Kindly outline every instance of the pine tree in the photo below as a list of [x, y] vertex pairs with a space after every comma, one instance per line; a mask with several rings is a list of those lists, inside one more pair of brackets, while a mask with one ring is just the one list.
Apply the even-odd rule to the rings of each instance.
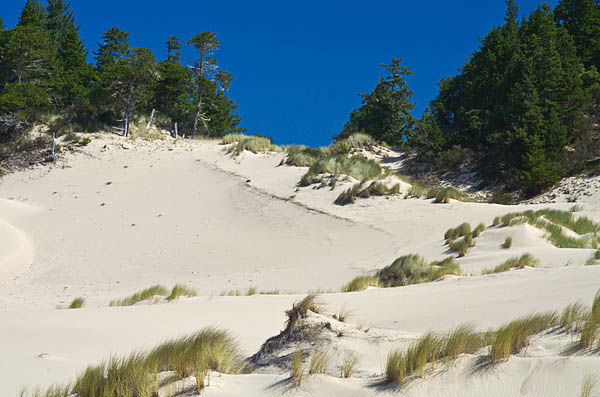
[[73, 30], [78, 31], [78, 28], [75, 23], [74, 13], [71, 7], [71, 3], [64, 0], [48, 0], [48, 5], [46, 9], [47, 15], [45, 26], [54, 42], [56, 43], [58, 47], [61, 47], [66, 39], [67, 33]]
[[351, 111], [350, 122], [346, 124], [343, 131], [335, 139], [344, 138], [356, 132], [360, 132], [370, 135], [376, 139], [392, 145], [400, 145], [404, 144], [405, 137], [410, 134], [415, 121], [410, 113], [416, 105], [410, 101], [413, 94], [406, 82], [404, 76], [412, 74], [409, 69], [401, 65], [402, 59], [393, 58], [391, 65], [380, 65], [388, 71], [388, 75], [380, 79], [374, 90], [368, 94], [359, 94], [363, 99], [361, 107], [357, 110]]
[[42, 29], [45, 25], [47, 16], [45, 10], [44, 6], [37, 0], [27, 0], [26, 4], [23, 9], [19, 17], [19, 21], [17, 26], [25, 26], [30, 25], [35, 26]]
[[595, 66], [600, 70], [600, 3], [593, 0], [561, 0], [555, 9], [554, 12], [556, 22], [564, 26], [574, 40], [578, 55], [586, 67]]
[[0, 18], [0, 30], [4, 30], [5, 28], [5, 26], [1, 17]]
[[207, 80], [210, 80], [217, 67], [216, 59], [214, 58], [214, 54], [218, 49], [220, 44], [214, 32], [205, 31], [198, 34], [189, 40], [187, 44], [194, 45], [198, 55], [193, 68], [196, 80], [196, 106], [192, 130], [192, 138], [196, 136], [199, 121], [202, 115], [202, 101], [207, 85]]
[[94, 58], [97, 63], [97, 69], [101, 72], [107, 66], [123, 60], [129, 55], [130, 46], [129, 41], [129, 33], [122, 30], [117, 27], [113, 27], [103, 34], [102, 38], [103, 42], [99, 47], [98, 51], [94, 53]]
[[181, 50], [182, 46], [179, 39], [175, 36], [169, 36], [168, 41], [166, 42], [168, 54], [167, 59], [169, 62], [176, 63], [180, 62], [181, 58]]

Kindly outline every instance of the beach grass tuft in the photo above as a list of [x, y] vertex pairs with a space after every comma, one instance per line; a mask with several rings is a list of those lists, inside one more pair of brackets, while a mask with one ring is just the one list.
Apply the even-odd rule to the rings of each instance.
[[481, 274], [491, 274], [503, 272], [508, 271], [515, 268], [517, 269], [521, 269], [525, 267], [535, 267], [539, 266], [539, 261], [530, 254], [526, 253], [518, 257], [513, 257], [509, 259], [503, 263], [497, 266], [493, 269], [484, 270]]
[[340, 374], [342, 378], [349, 378], [355, 372], [356, 368], [360, 361], [359, 356], [354, 352], [349, 351], [344, 354], [340, 368]]
[[355, 155], [350, 157], [344, 154], [334, 154], [322, 158], [315, 162], [301, 179], [300, 186], [308, 186], [312, 184], [317, 180], [319, 175], [326, 174], [330, 174], [335, 176], [342, 175], [347, 175], [359, 181], [365, 181], [371, 179], [377, 179], [382, 175], [382, 170], [380, 166], [376, 161], [367, 159], [359, 155]]
[[172, 301], [180, 298], [181, 297], [190, 297], [197, 296], [197, 291], [194, 289], [181, 284], [176, 284], [171, 290], [170, 294], [167, 298], [168, 301]]
[[110, 302], [109, 306], [131, 306], [154, 297], [159, 296], [164, 297], [170, 294], [168, 289], [160, 285], [155, 285], [143, 290], [137, 292], [127, 297], [120, 300], [114, 300]]
[[291, 378], [294, 386], [298, 387], [301, 386], [302, 381], [303, 377], [303, 365], [302, 367], [303, 354], [302, 350], [298, 349], [292, 355]]
[[347, 284], [346, 284], [341, 288], [341, 292], [353, 292], [360, 291], [364, 290], [369, 287], [380, 287], [379, 277], [375, 275], [373, 276], [359, 276], [355, 278]]
[[328, 349], [321, 347], [317, 347], [314, 351], [311, 358], [309, 369], [309, 374], [325, 374], [330, 361], [331, 357], [330, 351]]
[[507, 236], [504, 242], [503, 247], [506, 249], [508, 249], [512, 247], [512, 237], [509, 236], [508, 238]]
[[377, 276], [381, 285], [385, 287], [394, 287], [433, 281], [440, 279], [448, 275], [461, 275], [462, 273], [459, 265], [451, 257], [447, 258], [442, 261], [428, 263], [421, 257], [417, 255], [406, 255], [397, 259], [390, 265], [378, 271]]
[[76, 309], [83, 308], [85, 305], [85, 299], [82, 297], [77, 297], [72, 301], [68, 307], [70, 309]]

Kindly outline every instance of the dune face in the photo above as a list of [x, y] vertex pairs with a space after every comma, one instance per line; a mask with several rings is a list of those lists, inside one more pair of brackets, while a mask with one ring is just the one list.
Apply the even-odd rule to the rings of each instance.
[[[7, 175], [0, 182], [0, 372], [1, 395], [13, 395], [22, 387], [68, 382], [89, 365], [97, 363], [113, 354], [125, 355], [134, 350], [146, 350], [163, 341], [213, 326], [228, 330], [239, 340], [241, 353], [250, 358], [268, 338], [278, 335], [286, 323], [285, 311], [311, 291], [321, 292], [322, 313], [309, 312], [298, 324], [320, 331], [285, 342], [269, 356], [272, 361], [245, 375], [211, 374], [211, 384], [202, 393], [211, 396], [306, 394], [311, 395], [503, 396], [510, 395], [545, 396], [577, 395], [584, 375], [600, 372], [600, 359], [597, 354], [567, 356], [563, 353], [575, 337], [557, 331], [532, 335], [530, 346], [503, 363], [480, 372], [475, 370], [489, 349], [484, 346], [432, 371], [432, 375], [398, 388], [383, 381], [383, 368], [389, 350], [408, 347], [430, 329], [444, 332], [467, 322], [480, 331], [497, 328], [525, 314], [558, 310], [578, 300], [589, 306], [600, 287], [600, 266], [584, 266], [596, 251], [591, 248], [558, 248], [550, 243], [545, 232], [525, 222], [508, 227], [492, 226], [493, 218], [512, 212], [550, 208], [569, 210], [573, 203], [510, 206], [452, 201], [447, 204], [433, 204], [431, 200], [398, 196], [365, 198], [349, 206], [333, 205], [337, 196], [356, 182], [341, 180], [336, 186], [297, 186], [307, 167], [280, 166], [284, 153], [228, 155], [217, 141], [125, 141], [118, 137], [99, 133], [83, 151], [68, 154], [56, 164]], [[427, 283], [346, 293], [338, 292], [340, 287], [359, 275], [372, 275], [402, 255], [419, 254], [428, 262], [454, 256], [463, 273]], [[322, 374], [308, 376], [298, 389], [289, 383], [290, 355], [298, 348], [305, 352], [305, 371], [319, 341], [331, 350], [332, 358]], [[197, 296], [171, 300], [165, 294], [125, 307], [109, 307], [109, 303], [156, 284], [169, 288], [178, 283], [197, 292]], [[465, 222], [486, 225], [465, 257], [460, 257], [445, 243], [444, 232]], [[539, 260], [538, 267], [481, 275], [507, 260], [528, 253]], [[351, 376], [340, 378], [341, 362], [350, 352], [360, 358]], [[600, 204], [589, 201], [580, 214], [600, 221]], [[85, 307], [77, 310], [57, 310], [57, 306], [67, 306], [75, 297], [85, 297]], [[181, 387], [195, 383], [190, 377], [179, 382]], [[503, 246], [507, 236], [514, 240], [510, 248]]]

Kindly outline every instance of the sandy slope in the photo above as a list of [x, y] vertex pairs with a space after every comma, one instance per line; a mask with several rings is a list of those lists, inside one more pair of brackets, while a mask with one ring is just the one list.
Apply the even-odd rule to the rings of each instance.
[[[432, 204], [430, 200], [391, 198], [366, 199], [345, 207], [331, 205], [336, 196], [352, 183], [341, 184], [334, 190], [295, 186], [305, 169], [278, 165], [283, 155], [255, 155], [246, 153], [236, 160], [229, 157], [216, 142], [124, 142], [117, 136], [96, 137], [83, 153], [70, 155], [53, 168], [39, 168], [10, 175], [0, 180], [0, 282], [0, 372], [0, 385], [11, 394], [20, 386], [69, 379], [78, 371], [112, 353], [125, 353], [209, 325], [220, 325], [239, 337], [244, 352], [250, 354], [283, 326], [283, 312], [299, 295], [218, 297], [219, 292], [256, 286], [260, 290], [277, 289], [299, 293], [318, 288], [337, 289], [356, 275], [378, 269], [402, 254], [417, 253], [434, 260], [449, 255], [443, 241], [444, 230], [464, 222], [490, 224], [494, 216], [527, 208], [544, 208], [549, 205], [511, 207], [470, 203]], [[565, 250], [552, 247], [537, 230], [526, 225], [512, 228], [488, 228], [477, 241], [477, 246], [459, 263], [472, 276], [394, 289], [374, 289], [352, 294], [327, 294], [322, 297], [332, 312], [345, 304], [355, 312], [352, 321], [369, 326], [417, 334], [432, 329], [446, 329], [468, 320], [485, 330], [532, 311], [558, 309], [578, 299], [589, 302], [600, 286], [600, 267], [582, 267], [592, 250]], [[407, 395], [517, 395], [518, 390], [532, 391], [528, 395], [565, 395], [540, 393], [543, 388], [520, 389], [527, 369], [535, 368], [537, 385], [555, 379], [558, 367], [565, 390], [573, 390], [585, 369], [598, 369], [599, 358], [577, 358], [563, 365], [557, 355], [538, 368], [537, 360], [511, 360], [500, 372], [486, 376], [469, 377], [460, 365], [454, 370], [415, 385]], [[169, 286], [179, 282], [197, 288], [201, 296], [174, 303], [123, 308], [106, 308], [109, 301], [157, 283]], [[282, 374], [223, 377], [207, 390], [207, 395], [239, 395], [243, 389], [248, 395], [281, 394], [287, 387]], [[373, 379], [341, 380], [321, 375], [289, 394], [362, 395], [391, 392], [373, 386]], [[478, 277], [480, 271], [497, 265], [509, 257], [529, 251], [541, 260], [544, 267]], [[55, 305], [66, 304], [77, 295], [87, 297], [88, 308], [80, 310], [56, 310]], [[600, 220], [597, 203], [588, 203], [583, 214]], [[516, 242], [509, 251], [500, 246], [508, 234]], [[25, 260], [6, 262], [17, 251]], [[369, 364], [371, 373], [381, 373], [381, 365]], [[369, 345], [357, 344], [356, 349], [369, 351]], [[569, 209], [570, 204], [556, 204], [553, 208]], [[30, 262], [31, 269], [13, 280]]]

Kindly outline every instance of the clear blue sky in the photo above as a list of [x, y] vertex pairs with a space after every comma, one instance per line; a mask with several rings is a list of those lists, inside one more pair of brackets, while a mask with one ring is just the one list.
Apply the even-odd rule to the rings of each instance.
[[[415, 73], [407, 80], [415, 93], [416, 108], [413, 114], [419, 118], [427, 103], [437, 95], [437, 82], [443, 77], [453, 75], [490, 29], [504, 21], [505, 5], [504, 0], [422, 1], [358, 1], [354, 0], [256, 1], [229, 0], [225, 1], [172, 0], [168, 1], [128, 0], [72, 0], [81, 35], [90, 51], [95, 50], [103, 32], [114, 25], [131, 32], [132, 46], [151, 48], [160, 61], [166, 54], [164, 43], [170, 34], [177, 36], [184, 42], [200, 31], [216, 31], [222, 45], [217, 57], [222, 68], [233, 73], [235, 79], [229, 95], [238, 103], [244, 126], [251, 132], [269, 135], [279, 144], [302, 143], [314, 146], [328, 144], [348, 119], [350, 111], [361, 104], [357, 94], [371, 91], [382, 73], [379, 63], [389, 63], [392, 57], [404, 57], [404, 64]], [[14, 25], [26, 0], [2, 0], [0, 15], [8, 27]], [[516, 0], [522, 14], [531, 12], [540, 2], [536, 0]], [[192, 51], [185, 51], [185, 55], [192, 57]], [[547, 2], [554, 7], [558, 0]]]

